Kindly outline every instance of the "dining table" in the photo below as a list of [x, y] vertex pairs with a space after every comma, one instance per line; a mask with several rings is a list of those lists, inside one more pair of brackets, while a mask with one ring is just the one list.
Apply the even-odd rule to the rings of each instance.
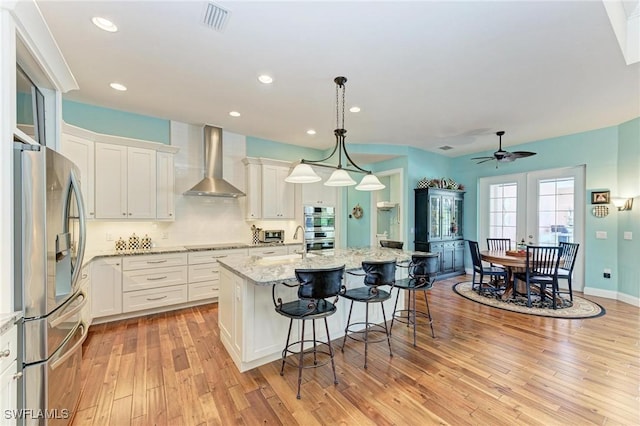
[[[507, 251], [497, 251], [485, 250], [480, 252], [481, 258], [483, 261], [502, 266], [507, 270], [507, 276], [506, 287], [501, 297], [504, 301], [512, 297], [514, 289], [514, 272], [524, 272], [526, 269], [526, 256], [507, 254]], [[522, 288], [518, 292], [526, 292], [526, 289]], [[522, 282], [523, 286], [526, 284]]]
[[[502, 301], [513, 297], [514, 287], [514, 273], [526, 271], [527, 261], [526, 253], [519, 253], [517, 256], [514, 252], [510, 253], [506, 251], [496, 251], [487, 250], [479, 252], [482, 260], [496, 265], [503, 266], [507, 272], [507, 278], [505, 290], [501, 296]], [[517, 293], [526, 293], [526, 283], [522, 281], [518, 284]], [[531, 291], [535, 293], [540, 291], [538, 287], [532, 287]], [[545, 296], [552, 297], [549, 291], [545, 289]], [[555, 300], [560, 303], [558, 295]]]

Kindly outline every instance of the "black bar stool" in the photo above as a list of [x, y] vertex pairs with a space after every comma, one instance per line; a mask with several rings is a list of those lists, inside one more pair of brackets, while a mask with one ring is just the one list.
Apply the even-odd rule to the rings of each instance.
[[[361, 274], [350, 272], [346, 272], [352, 275], [364, 276], [364, 282], [365, 286], [347, 290], [341, 296], [352, 301], [351, 303], [343, 340], [342, 350], [343, 352], [347, 337], [359, 341], [363, 341], [365, 345], [365, 355], [364, 368], [367, 368], [368, 343], [382, 342], [385, 339], [370, 340], [370, 333], [380, 333], [384, 332], [389, 346], [390, 356], [393, 356], [391, 349], [390, 334], [387, 325], [383, 302], [391, 298], [391, 290], [395, 282], [396, 260], [390, 261], [366, 261], [362, 262], [362, 268], [365, 274]], [[383, 317], [383, 325], [372, 323], [369, 322], [369, 305], [372, 303], [380, 303]], [[354, 302], [359, 302], [366, 303], [365, 318], [365, 322], [357, 322], [351, 323], [351, 319]], [[386, 291], [379, 288], [381, 286], [391, 286], [390, 291]]]
[[[425, 318], [430, 325], [432, 338], [436, 338], [433, 327], [433, 320], [430, 311], [428, 302], [427, 291], [431, 289], [435, 281], [437, 272], [439, 268], [439, 253], [424, 254], [414, 254], [408, 267], [408, 278], [401, 279], [396, 281], [395, 286], [398, 289], [390, 328], [393, 329], [394, 321], [399, 321], [408, 325], [413, 325], [413, 345], [416, 346], [416, 330], [418, 318]], [[397, 310], [398, 301], [400, 290], [407, 290], [409, 300], [406, 309]], [[416, 293], [419, 291], [423, 292], [426, 306], [426, 312], [416, 310]]]
[[[330, 361], [332, 366], [334, 378], [334, 384], [338, 384], [335, 368], [334, 356], [327, 322], [327, 318], [336, 312], [336, 303], [340, 293], [345, 290], [342, 283], [345, 265], [339, 267], [323, 269], [296, 269], [295, 273], [298, 283], [291, 284], [285, 283], [279, 283], [287, 287], [297, 288], [298, 299], [290, 302], [283, 302], [281, 297], [276, 297], [276, 289], [279, 284], [274, 284], [272, 288], [272, 297], [276, 312], [290, 319], [289, 329], [287, 337], [286, 345], [282, 352], [282, 363], [280, 375], [284, 376], [284, 368], [288, 354], [298, 354], [298, 382], [297, 399], [301, 399], [300, 392], [303, 368], [314, 368], [324, 365]], [[291, 332], [294, 319], [302, 320], [301, 339], [290, 344]], [[327, 336], [326, 342], [316, 339], [315, 319], [324, 319], [325, 328]], [[305, 326], [306, 320], [312, 320], [313, 334], [313, 340], [305, 339]], [[304, 359], [305, 354], [313, 354], [313, 363], [305, 364]], [[318, 364], [318, 354], [328, 355], [328, 359]], [[313, 343], [313, 348], [307, 351], [303, 350], [305, 343]], [[318, 349], [318, 344], [327, 346], [328, 350]], [[335, 298], [331, 301], [324, 300], [328, 298]], [[299, 345], [298, 350], [293, 349]]]

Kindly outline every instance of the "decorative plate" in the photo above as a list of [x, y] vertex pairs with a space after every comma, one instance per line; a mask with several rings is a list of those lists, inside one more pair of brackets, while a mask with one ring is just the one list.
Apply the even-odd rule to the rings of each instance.
[[358, 204], [353, 208], [352, 213], [352, 215], [355, 219], [359, 219], [363, 217], [363, 211], [362, 207]]

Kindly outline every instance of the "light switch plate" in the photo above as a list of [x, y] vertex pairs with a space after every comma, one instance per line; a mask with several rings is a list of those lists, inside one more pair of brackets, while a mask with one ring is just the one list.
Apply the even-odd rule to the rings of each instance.
[[607, 232], [605, 231], [596, 231], [596, 239], [607, 239]]
[[624, 233], [624, 239], [627, 240], [632, 240], [632, 233], [631, 231], [627, 231], [625, 232]]

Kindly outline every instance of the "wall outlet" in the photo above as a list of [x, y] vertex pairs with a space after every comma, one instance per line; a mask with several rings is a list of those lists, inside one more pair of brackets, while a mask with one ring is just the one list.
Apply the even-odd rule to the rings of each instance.
[[110, 233], [106, 233], [106, 241], [113, 241], [114, 239], [112, 234]]
[[611, 278], [611, 273], [609, 273], [605, 272], [603, 275], [603, 277], [607, 279]]
[[625, 231], [623, 235], [624, 235], [624, 240], [632, 240], [632, 232], [628, 231]]
[[161, 235], [161, 239], [168, 239], [169, 237], [169, 233], [167, 232], [162, 232]]
[[607, 239], [607, 232], [605, 231], [596, 231], [596, 239]]

